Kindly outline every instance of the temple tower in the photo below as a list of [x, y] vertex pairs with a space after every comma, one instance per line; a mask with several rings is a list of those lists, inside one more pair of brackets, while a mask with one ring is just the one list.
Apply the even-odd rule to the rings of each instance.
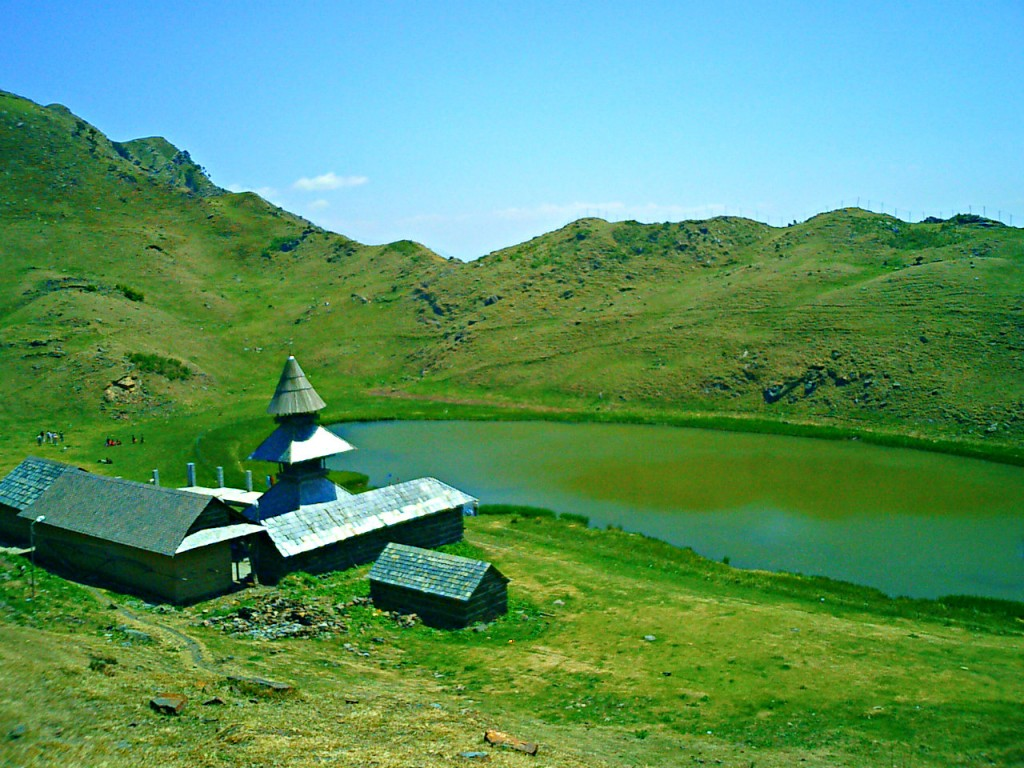
[[331, 456], [353, 450], [353, 446], [319, 424], [319, 413], [326, 405], [309, 382], [294, 356], [289, 356], [267, 410], [277, 423], [277, 429], [250, 455], [248, 459], [278, 463], [277, 481], [261, 498], [258, 504], [246, 510], [246, 516], [257, 521], [263, 521], [281, 514], [297, 510], [304, 506], [334, 501], [351, 494], [329, 480], [325, 460]]

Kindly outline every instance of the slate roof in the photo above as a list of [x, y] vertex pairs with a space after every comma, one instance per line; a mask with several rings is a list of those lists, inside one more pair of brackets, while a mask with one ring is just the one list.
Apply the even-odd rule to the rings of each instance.
[[237, 524], [204, 529], [195, 532], [186, 536], [176, 550], [175, 554], [179, 554], [220, 542], [227, 541], [262, 532], [263, 527], [247, 523], [235, 523]]
[[67, 471], [81, 471], [69, 465], [37, 457], [29, 457], [25, 459], [0, 482], [0, 503], [21, 511], [32, 505], [45, 490], [59, 477]]
[[326, 403], [321, 399], [312, 386], [294, 357], [290, 355], [286, 362], [273, 397], [267, 409], [267, 413], [276, 416], [284, 416], [315, 413], [326, 407]]
[[[462, 601], [469, 600], [492, 565], [487, 562], [391, 542], [383, 551], [369, 573], [369, 580]], [[497, 576], [507, 582], [507, 578], [495, 569]]]
[[[359, 494], [347, 495], [331, 502], [307, 505], [270, 517], [260, 516], [251, 508], [244, 513], [251, 520], [257, 519], [266, 529], [277, 549], [285, 557], [292, 556], [372, 531], [466, 505], [476, 503], [476, 499], [433, 478], [422, 478]], [[264, 495], [264, 500], [273, 493], [273, 489]]]
[[353, 450], [353, 445], [311, 420], [305, 422], [289, 420], [281, 424], [248, 458], [252, 460], [257, 460], [289, 464], [323, 458]]
[[167, 556], [174, 555], [198, 517], [210, 504], [223, 504], [211, 497], [83, 472], [65, 472], [53, 482], [47, 490], [39, 496], [31, 508], [22, 512], [19, 517], [33, 519], [43, 514], [47, 525]]
[[247, 506], [257, 503], [262, 496], [262, 492], [226, 487], [187, 486], [178, 488], [180, 490], [216, 498], [230, 505]]

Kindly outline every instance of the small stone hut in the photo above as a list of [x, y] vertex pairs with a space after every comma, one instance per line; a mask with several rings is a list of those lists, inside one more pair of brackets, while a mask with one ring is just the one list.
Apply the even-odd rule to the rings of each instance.
[[288, 357], [268, 410], [279, 426], [248, 458], [278, 463], [277, 481], [256, 503], [242, 512], [248, 520], [264, 528], [253, 559], [253, 568], [262, 583], [274, 584], [291, 571], [317, 573], [338, 570], [373, 561], [390, 541], [428, 547], [457, 542], [463, 537], [463, 515], [474, 510], [478, 500], [433, 478], [423, 478], [354, 495], [329, 480], [326, 458], [352, 450], [353, 446], [318, 424], [319, 413], [327, 404], [318, 396], [294, 357]]
[[30, 523], [36, 517], [27, 518], [18, 516], [36, 501], [50, 486], [59, 477], [67, 471], [75, 469], [71, 465], [36, 457], [27, 457], [0, 482], [0, 543], [11, 546], [30, 547]]
[[476, 622], [485, 622], [507, 613], [507, 578], [490, 563], [391, 542], [383, 551], [369, 573], [371, 597], [378, 608], [407, 614], [415, 613], [429, 626], [452, 629], [465, 627]]
[[53, 481], [19, 516], [27, 522], [44, 518], [35, 525], [36, 558], [73, 578], [95, 579], [128, 591], [176, 603], [189, 603], [228, 591], [234, 587], [232, 543], [261, 531], [222, 502], [208, 496], [97, 475], [70, 468]]

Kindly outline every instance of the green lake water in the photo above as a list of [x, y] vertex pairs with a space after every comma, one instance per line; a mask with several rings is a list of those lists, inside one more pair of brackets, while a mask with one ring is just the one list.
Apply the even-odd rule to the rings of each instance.
[[336, 425], [333, 429], [358, 448], [333, 460], [332, 467], [365, 472], [375, 486], [430, 475], [472, 494], [485, 503], [526, 504], [586, 515], [596, 527], [613, 524], [679, 545], [739, 567], [818, 574], [876, 587], [889, 594], [922, 597], [968, 594], [1024, 601], [1024, 468], [922, 452], [876, 447], [856, 441], [835, 441], [637, 425], [558, 424], [539, 422], [379, 422]]

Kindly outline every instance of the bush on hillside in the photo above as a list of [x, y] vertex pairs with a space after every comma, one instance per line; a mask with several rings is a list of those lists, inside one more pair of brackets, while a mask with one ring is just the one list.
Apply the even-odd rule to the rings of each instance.
[[144, 301], [144, 294], [124, 284], [115, 284], [115, 289], [122, 293], [126, 298], [132, 301], [140, 302]]
[[176, 359], [149, 353], [130, 353], [127, 358], [140, 372], [153, 373], [172, 381], [189, 379], [194, 374], [185, 364]]

